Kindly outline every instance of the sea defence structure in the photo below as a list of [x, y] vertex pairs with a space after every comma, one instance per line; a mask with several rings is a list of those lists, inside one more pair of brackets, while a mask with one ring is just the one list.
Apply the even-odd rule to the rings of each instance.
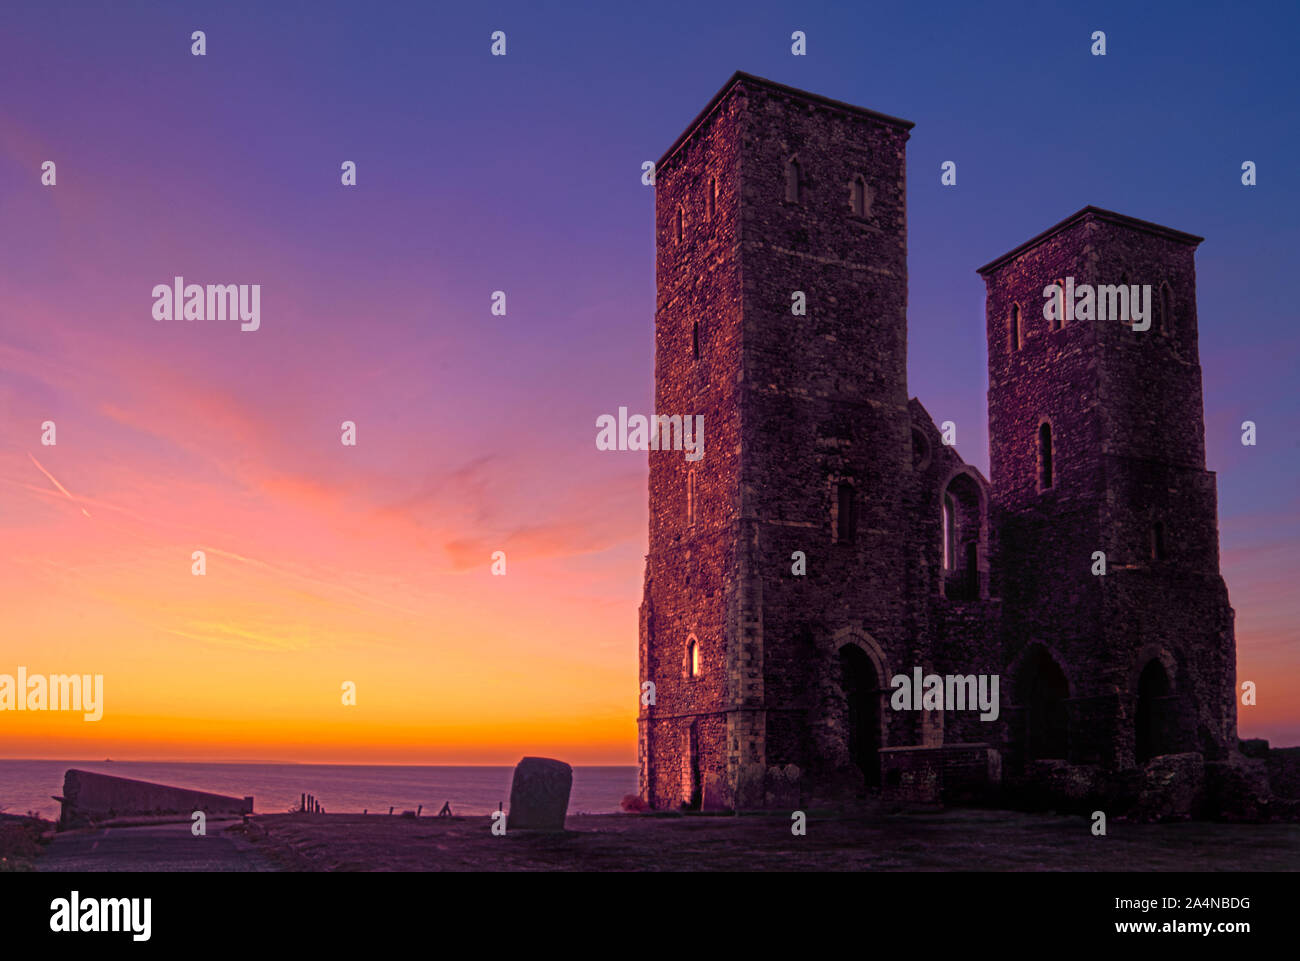
[[253, 810], [253, 797], [239, 798], [84, 771], [71, 769], [65, 773], [63, 795], [54, 797], [62, 806], [59, 829], [63, 830], [86, 826], [99, 821], [124, 817], [179, 815], [189, 816], [196, 811], [203, 811], [207, 816], [252, 814]]

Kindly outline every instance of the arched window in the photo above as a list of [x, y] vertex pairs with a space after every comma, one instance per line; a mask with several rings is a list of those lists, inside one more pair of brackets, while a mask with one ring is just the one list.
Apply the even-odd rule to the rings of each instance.
[[684, 209], [679, 205], [676, 210], [675, 227], [675, 238], [677, 243], [681, 243], [684, 238]]
[[687, 522], [688, 526], [693, 526], [696, 521], [697, 506], [696, 473], [693, 468], [688, 472], [687, 483]]
[[855, 175], [851, 183], [850, 196], [850, 203], [852, 214], [857, 217], [863, 218], [867, 217], [870, 211], [870, 197], [866, 182], [862, 175]]
[[1023, 322], [1020, 308], [1018, 304], [1013, 304], [1009, 323], [1012, 348], [1017, 351], [1021, 349], [1023, 345]]
[[972, 601], [981, 597], [981, 577], [979, 563], [981, 545], [985, 538], [986, 521], [980, 487], [972, 475], [963, 471], [952, 477], [942, 494], [941, 526], [942, 530], [942, 595], [950, 600]]
[[1065, 283], [1063, 279], [1057, 279], [1055, 282], [1058, 288], [1058, 292], [1055, 297], [1055, 317], [1051, 323], [1051, 331], [1061, 330], [1064, 324], [1065, 310]]
[[699, 321], [694, 321], [693, 328], [692, 343], [693, 359], [699, 360], [700, 354]]
[[706, 196], [706, 203], [707, 215], [709, 219], [713, 218], [716, 212], [717, 182], [716, 177], [710, 179]]
[[1159, 303], [1160, 314], [1159, 331], [1164, 337], [1172, 336], [1176, 333], [1173, 311], [1173, 297], [1171, 289], [1167, 283], [1162, 283], [1160, 288]]
[[837, 490], [837, 516], [836, 539], [838, 543], [851, 543], [855, 540], [857, 517], [856, 493], [852, 483], [846, 481], [839, 484]]
[[785, 201], [792, 203], [798, 203], [800, 199], [801, 183], [801, 170], [799, 162], [796, 158], [791, 158], [787, 161], [785, 173]]
[[1157, 521], [1152, 524], [1151, 531], [1151, 540], [1150, 547], [1151, 559], [1159, 561], [1166, 559], [1165, 527], [1163, 521]]
[[1046, 490], [1052, 487], [1054, 482], [1053, 447], [1052, 429], [1050, 423], [1045, 422], [1040, 425], [1038, 432], [1038, 451], [1039, 485], [1040, 490]]
[[688, 639], [686, 657], [686, 664], [688, 676], [693, 677], [699, 677], [701, 674], [701, 661], [700, 644], [693, 634]]

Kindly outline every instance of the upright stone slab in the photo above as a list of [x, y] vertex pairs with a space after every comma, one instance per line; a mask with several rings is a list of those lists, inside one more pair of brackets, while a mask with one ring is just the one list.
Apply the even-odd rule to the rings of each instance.
[[514, 771], [506, 830], [523, 829], [563, 831], [572, 782], [572, 768], [566, 763], [549, 758], [525, 757], [519, 762]]

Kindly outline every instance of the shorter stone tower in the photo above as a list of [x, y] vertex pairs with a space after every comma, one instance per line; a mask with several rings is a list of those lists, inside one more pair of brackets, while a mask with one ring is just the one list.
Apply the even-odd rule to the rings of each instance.
[[[1004, 659], [1009, 671], [1005, 761], [1008, 778], [1044, 776], [1044, 766], [1086, 765], [1103, 778], [1161, 755], [1197, 752], [1207, 761], [1225, 761], [1236, 749], [1234, 618], [1219, 565], [1215, 477], [1206, 469], [1193, 257], [1201, 238], [1090, 206], [980, 269], [987, 287], [991, 520], [1001, 534], [996, 576], [1002, 587]], [[1148, 317], [1132, 320], [1149, 300]]]

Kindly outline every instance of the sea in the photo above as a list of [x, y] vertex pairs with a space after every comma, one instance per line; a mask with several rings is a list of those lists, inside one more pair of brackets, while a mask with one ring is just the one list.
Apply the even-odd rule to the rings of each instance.
[[[0, 812], [20, 815], [33, 811], [53, 821], [59, 815], [59, 804], [51, 796], [61, 795], [65, 771], [71, 768], [237, 797], [253, 796], [255, 813], [280, 813], [298, 809], [302, 793], [313, 794], [327, 813], [383, 813], [422, 809], [424, 815], [437, 814], [446, 801], [455, 815], [487, 815], [504, 803], [508, 811], [512, 766], [419, 766], [111, 761], [0, 760]], [[623, 796], [637, 793], [636, 766], [578, 766], [573, 768], [573, 782], [568, 810], [570, 814], [618, 813]]]

